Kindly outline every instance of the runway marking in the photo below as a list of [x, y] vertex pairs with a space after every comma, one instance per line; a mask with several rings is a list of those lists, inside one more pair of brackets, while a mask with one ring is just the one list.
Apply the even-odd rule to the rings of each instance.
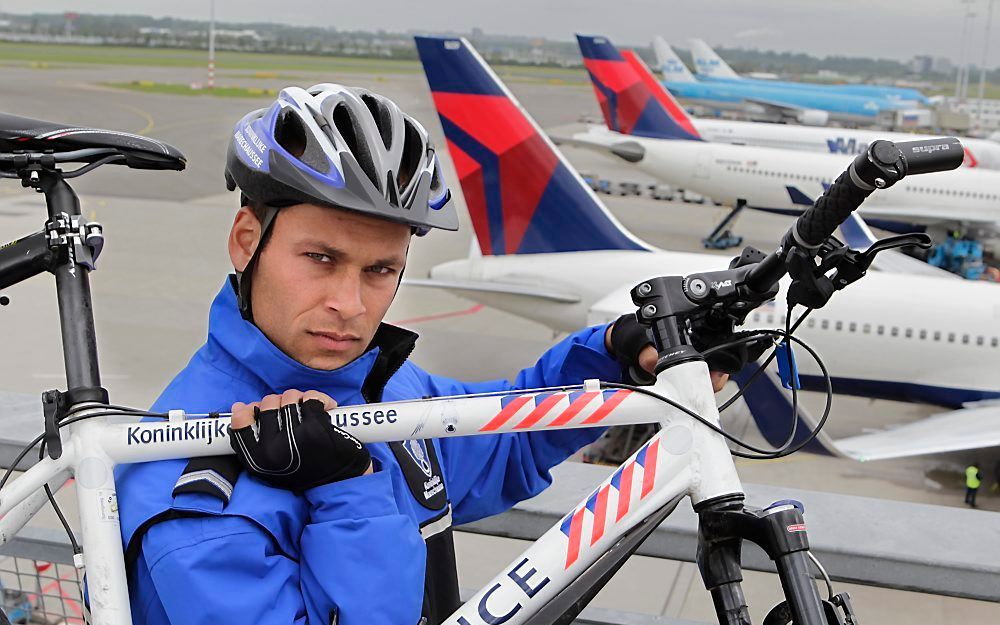
[[140, 130], [135, 132], [134, 134], [143, 135], [151, 131], [155, 126], [155, 122], [151, 114], [141, 108], [128, 104], [117, 102], [113, 102], [114, 105], [131, 111], [137, 114], [146, 120], [146, 126]]
[[484, 308], [484, 304], [477, 304], [467, 309], [435, 314], [394, 321], [389, 322], [395, 325], [414, 324], [454, 317], [475, 314]]

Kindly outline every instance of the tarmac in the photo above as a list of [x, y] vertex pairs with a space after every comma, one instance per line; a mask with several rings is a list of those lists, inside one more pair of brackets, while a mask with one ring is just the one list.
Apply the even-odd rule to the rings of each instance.
[[[189, 157], [185, 172], [139, 172], [109, 165], [74, 182], [85, 214], [105, 225], [106, 244], [92, 280], [103, 379], [115, 403], [146, 407], [205, 339], [208, 305], [231, 269], [224, 244], [239, 197], [225, 191], [222, 174], [227, 141], [234, 123], [246, 112], [266, 105], [269, 98], [245, 99], [148, 94], [101, 87], [102, 82], [139, 80], [184, 83], [204, 80], [201, 71], [174, 68], [98, 67], [39, 69], [0, 67], [0, 111], [41, 119], [147, 134], [175, 145]], [[439, 291], [403, 286], [386, 320], [414, 329], [422, 335], [412, 359], [432, 372], [472, 380], [511, 377], [561, 336], [547, 328]], [[782, 460], [738, 463], [743, 481], [961, 507], [963, 491], [959, 470], [971, 456], [965, 454], [863, 464], [834, 458], [801, 454]], [[0, 310], [0, 390], [31, 394], [65, 385], [53, 281], [40, 277], [5, 290], [12, 303]], [[593, 603], [598, 606], [711, 622], [715, 613], [693, 565], [634, 557]], [[648, 242], [671, 250], [702, 251], [699, 241], [723, 216], [727, 208], [632, 198], [607, 197], [607, 205], [624, 224]], [[981, 602], [847, 585], [863, 623], [1000, 622], [1000, 606]], [[513, 79], [508, 86], [544, 128], [600, 117], [590, 86]], [[337, 81], [364, 86], [389, 96], [425, 124], [438, 146], [446, 145], [422, 74], [320, 76], [295, 71], [298, 85]], [[835, 438], [928, 416], [933, 407], [837, 396], [828, 432]], [[457, 535], [462, 586], [479, 587], [524, 547], [516, 540], [461, 534]], [[10, 181], [0, 182], [0, 239], [5, 242], [40, 229], [45, 219], [43, 198]], [[434, 264], [467, 255], [471, 233], [460, 192], [455, 193], [464, 222], [459, 234], [433, 233], [413, 244], [406, 275], [423, 276]], [[736, 227], [748, 244], [770, 249], [789, 224], [783, 217], [747, 213]], [[622, 164], [584, 150], [566, 149], [566, 155], [576, 168], [615, 180], [651, 182]], [[750, 572], [746, 582], [755, 621], [781, 596], [776, 577]], [[266, 88], [279, 88], [287, 81], [230, 76], [221, 70], [219, 83]], [[990, 478], [979, 494], [983, 509], [1000, 510], [1000, 497], [989, 494]], [[752, 431], [743, 414], [726, 417], [730, 429]], [[447, 179], [454, 189], [459, 189], [446, 149], [441, 149]], [[984, 473], [989, 474], [998, 454], [982, 454]], [[805, 405], [814, 411], [822, 398], [809, 395]], [[40, 515], [38, 523], [51, 524], [52, 515]]]

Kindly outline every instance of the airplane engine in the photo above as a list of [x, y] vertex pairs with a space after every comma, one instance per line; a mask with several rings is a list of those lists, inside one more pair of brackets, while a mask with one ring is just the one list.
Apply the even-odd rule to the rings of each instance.
[[800, 124], [810, 126], [827, 126], [829, 119], [829, 113], [826, 111], [814, 109], [808, 109], [800, 112], [796, 115], [796, 119]]

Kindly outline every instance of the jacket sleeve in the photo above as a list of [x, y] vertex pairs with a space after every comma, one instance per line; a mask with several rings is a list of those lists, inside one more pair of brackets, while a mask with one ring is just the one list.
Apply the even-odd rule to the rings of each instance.
[[[467, 523], [505, 511], [518, 502], [537, 495], [551, 483], [550, 468], [560, 463], [582, 447], [598, 439], [605, 428], [587, 428], [545, 432], [508, 433], [491, 436], [475, 436], [440, 439], [440, 448], [455, 524]], [[473, 393], [577, 384], [588, 378], [598, 378], [605, 381], [620, 381], [622, 367], [605, 351], [604, 340], [607, 325], [584, 329], [571, 335], [544, 353], [533, 367], [522, 370], [512, 383], [505, 380], [479, 383], [466, 383], [429, 375], [429, 381], [434, 395]]]
[[[169, 520], [153, 526], [143, 538], [142, 558], [148, 570], [135, 576], [136, 583], [151, 583], [168, 623], [190, 625], [218, 625], [222, 623], [253, 623], [257, 625], [329, 625], [336, 613], [338, 625], [392, 625], [417, 622], [420, 617], [424, 563], [419, 532], [411, 520], [397, 509], [387, 471], [313, 488], [306, 492], [311, 518], [302, 533], [298, 559], [281, 551], [270, 534], [255, 522], [239, 516], [207, 516]], [[145, 614], [160, 609], [149, 600], [146, 607], [135, 606]], [[150, 593], [139, 587], [133, 595], [151, 597]], [[372, 579], [378, 579], [378, 594], [372, 593]], [[375, 577], [362, 571], [377, 571]]]

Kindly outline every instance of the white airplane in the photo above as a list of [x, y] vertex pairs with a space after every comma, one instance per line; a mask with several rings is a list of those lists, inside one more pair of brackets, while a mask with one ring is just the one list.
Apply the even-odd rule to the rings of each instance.
[[[577, 36], [607, 127], [593, 126], [560, 141], [615, 154], [649, 174], [672, 185], [691, 190], [732, 206], [742, 202], [749, 208], [796, 215], [811, 204], [849, 163], [852, 157], [758, 147], [705, 142], [686, 113], [637, 56], [629, 52], [621, 54], [607, 38]], [[870, 224], [894, 231], [912, 231], [914, 224], [927, 227], [938, 238], [955, 228], [975, 234], [994, 233], [1000, 228], [1000, 172], [975, 168], [964, 168], [908, 179], [871, 197], [860, 210]]]
[[[604, 206], [468, 42], [460, 38], [416, 37], [416, 43], [475, 231], [477, 245], [469, 257], [434, 266], [428, 280], [410, 279], [407, 283], [440, 288], [563, 331], [611, 320], [634, 309], [628, 294], [629, 288], [653, 275], [678, 275], [726, 267], [724, 257], [658, 250], [626, 230]], [[952, 410], [936, 418], [946, 422], [932, 437], [900, 435], [896, 429], [886, 443], [878, 434], [853, 438], [850, 446], [823, 439], [824, 451], [865, 459], [1000, 445], [1000, 429], [989, 421], [1000, 418], [1000, 406], [970, 412], [962, 405], [1000, 399], [995, 373], [1000, 367], [1000, 289], [985, 283], [873, 272], [810, 315], [797, 333], [827, 359], [838, 392], [933, 403]], [[771, 381], [753, 386], [747, 402], [765, 437], [783, 439], [783, 413], [772, 412], [775, 397], [784, 397]], [[781, 304], [752, 314], [751, 326], [773, 327], [784, 322]], [[804, 388], [816, 388], [821, 379], [817, 368], [800, 357], [799, 368]]]
[[[783, 124], [688, 117], [702, 140], [713, 143], [724, 143], [833, 154], [857, 155], [865, 152], [869, 144], [876, 140], [907, 141], [936, 138], [932, 135], [830, 127], [803, 126], [792, 124]], [[987, 169], [1000, 169], [1000, 144], [990, 140], [967, 137], [959, 137], [966, 152], [965, 166]], [[694, 80], [690, 73], [667, 43], [659, 36], [652, 41], [657, 61], [668, 81], [685, 79]]]

